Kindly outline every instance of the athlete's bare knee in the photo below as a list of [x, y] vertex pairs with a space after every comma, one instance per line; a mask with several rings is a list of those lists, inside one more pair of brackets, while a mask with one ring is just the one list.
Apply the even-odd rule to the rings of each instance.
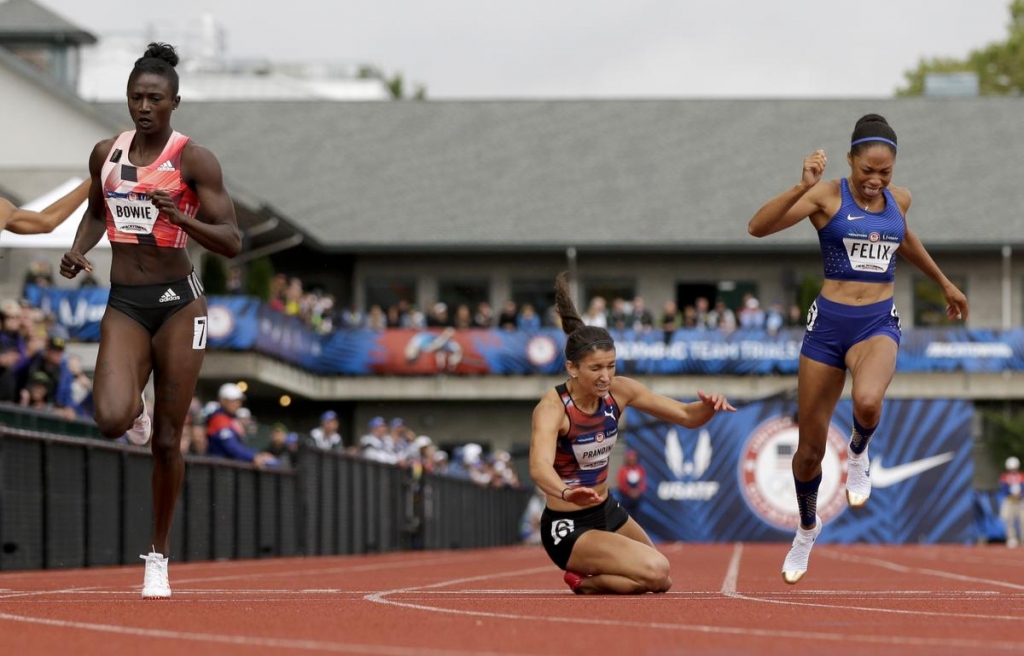
[[115, 439], [120, 437], [126, 433], [132, 426], [136, 417], [132, 415], [132, 409], [116, 408], [102, 404], [97, 404], [94, 410], [94, 420], [101, 434], [110, 439]]
[[180, 456], [180, 440], [182, 432], [181, 428], [176, 431], [173, 429], [160, 429], [154, 430], [151, 448], [154, 458], [165, 460]]
[[653, 554], [646, 558], [640, 570], [639, 583], [641, 583], [645, 590], [653, 592], [662, 591], [671, 585], [670, 572], [670, 566], [667, 558], [656, 550]]

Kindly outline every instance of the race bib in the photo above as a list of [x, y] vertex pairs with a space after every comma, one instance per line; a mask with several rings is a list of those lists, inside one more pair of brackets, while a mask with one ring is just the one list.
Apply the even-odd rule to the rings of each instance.
[[609, 457], [617, 441], [617, 432], [607, 435], [603, 431], [588, 435], [578, 437], [573, 444], [574, 455], [581, 470], [587, 470], [600, 469], [608, 464]]
[[884, 242], [880, 241], [878, 233], [871, 233], [867, 239], [849, 238], [844, 238], [843, 242], [847, 253], [851, 269], [855, 271], [882, 273], [887, 272], [898, 247], [898, 243]]
[[118, 232], [137, 234], [151, 234], [160, 211], [148, 199], [130, 198], [121, 198], [107, 197], [106, 202]]

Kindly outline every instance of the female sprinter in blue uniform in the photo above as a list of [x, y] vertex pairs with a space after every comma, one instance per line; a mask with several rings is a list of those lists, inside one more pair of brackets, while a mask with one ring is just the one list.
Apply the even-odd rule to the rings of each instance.
[[847, 500], [851, 507], [863, 507], [871, 493], [867, 446], [880, 420], [884, 394], [894, 375], [901, 328], [892, 295], [896, 252], [942, 287], [949, 318], [967, 320], [967, 297], [945, 277], [905, 220], [912, 199], [908, 190], [890, 185], [897, 153], [897, 135], [881, 115], [868, 114], [856, 122], [847, 159], [852, 170], [848, 179], [821, 181], [827, 162], [821, 149], [804, 159], [802, 179], [796, 186], [768, 201], [749, 221], [749, 233], [758, 238], [784, 230], [809, 217], [820, 238], [825, 280], [819, 296], [810, 308], [798, 371], [799, 445], [792, 463], [801, 522], [782, 569], [783, 580], [792, 585], [800, 581], [807, 569], [811, 549], [822, 527], [815, 510], [829, 423], [845, 384], [847, 368], [853, 377], [853, 429], [848, 449]]
[[[70, 251], [63, 256], [60, 273], [69, 279], [92, 266], [85, 256], [106, 232], [112, 248], [111, 291], [101, 326], [94, 385], [95, 420], [103, 435], [114, 438], [124, 435], [136, 445], [151, 443], [153, 458], [153, 527], [142, 593], [143, 598], [164, 598], [172, 596], [166, 571], [170, 526], [185, 474], [179, 444], [204, 357], [207, 338], [207, 307], [202, 285], [185, 248], [190, 238], [212, 252], [233, 258], [242, 248], [233, 205], [223, 185], [221, 169], [215, 155], [171, 128], [171, 115], [179, 106], [177, 56], [172, 46], [153, 43], [136, 63], [127, 83], [127, 105], [136, 129], [97, 143], [91, 155], [89, 205]], [[154, 374], [155, 406], [151, 424], [142, 393], [150, 375]]]
[[570, 297], [564, 273], [556, 281], [556, 304], [567, 339], [565, 351], [568, 380], [545, 394], [534, 410], [530, 454], [530, 472], [534, 482], [546, 493], [546, 506], [541, 519], [541, 540], [552, 561], [565, 571], [564, 580], [576, 594], [631, 594], [666, 591], [672, 586], [668, 560], [656, 550], [648, 535], [609, 494], [607, 480], [609, 457], [618, 437], [618, 424], [623, 410], [631, 405], [657, 418], [691, 428], [705, 424], [720, 410], [735, 411], [723, 395], [698, 393], [700, 401], [684, 403], [656, 394], [635, 380], [615, 376], [616, 353], [613, 341], [607, 329], [584, 325]]

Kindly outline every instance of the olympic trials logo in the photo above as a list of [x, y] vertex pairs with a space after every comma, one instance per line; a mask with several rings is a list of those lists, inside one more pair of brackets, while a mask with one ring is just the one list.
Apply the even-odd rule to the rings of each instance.
[[553, 522], [551, 528], [551, 535], [553, 539], [553, 543], [557, 546], [561, 541], [574, 531], [574, 520], [568, 519], [558, 519]]
[[[792, 461], [798, 445], [798, 425], [788, 416], [776, 416], [761, 423], [748, 437], [740, 452], [738, 478], [745, 502], [764, 522], [788, 532], [798, 525], [800, 520], [792, 471]], [[826, 449], [822, 464], [822, 479], [817, 498], [817, 512], [824, 523], [841, 514], [847, 506], [844, 493], [847, 470], [847, 457], [846, 438], [831, 422], [828, 429]]]
[[526, 348], [527, 360], [535, 367], [544, 367], [551, 364], [557, 356], [558, 352], [558, 348], [554, 340], [550, 337], [546, 335], [540, 335], [532, 337], [527, 343]]

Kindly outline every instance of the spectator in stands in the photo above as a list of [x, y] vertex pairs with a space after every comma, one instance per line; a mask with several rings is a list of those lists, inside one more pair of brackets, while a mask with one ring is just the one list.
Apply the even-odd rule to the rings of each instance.
[[629, 308], [624, 298], [616, 297], [613, 301], [611, 309], [608, 314], [608, 328], [621, 331], [627, 329], [631, 316], [631, 308]]
[[270, 443], [266, 451], [276, 458], [282, 466], [290, 467], [294, 466], [298, 443], [297, 439], [292, 439], [292, 435], [290, 435], [286, 426], [282, 423], [276, 423], [272, 425], [270, 435]]
[[1020, 471], [1020, 460], [1014, 455], [1005, 460], [1006, 471], [1000, 476], [1000, 492], [1003, 496], [1000, 506], [1000, 516], [1005, 523], [1006, 531], [1006, 545], [1009, 549], [1018, 547], [1021, 533], [1024, 529], [1024, 503], [1022, 503], [1022, 486], [1024, 486], [1024, 478]]
[[437, 302], [434, 305], [430, 314], [427, 318], [427, 327], [447, 327], [453, 325], [449, 313], [447, 304], [443, 302]]
[[617, 498], [622, 505], [631, 515], [639, 510], [644, 492], [647, 486], [647, 477], [645, 469], [639, 462], [639, 453], [633, 449], [628, 449], [625, 455], [625, 461], [618, 473], [618, 493]]
[[478, 306], [473, 318], [473, 323], [476, 328], [491, 328], [494, 324], [494, 317], [493, 310], [488, 302], [483, 301], [478, 304]]
[[726, 306], [725, 302], [721, 299], [717, 299], [713, 308], [709, 315], [709, 321], [713, 321], [714, 326], [724, 333], [729, 334], [735, 331], [737, 327], [737, 320], [734, 312]]
[[696, 309], [694, 305], [687, 304], [683, 307], [682, 314], [682, 321], [681, 328], [690, 330], [694, 330], [699, 328]]
[[453, 325], [456, 329], [463, 330], [469, 329], [474, 327], [473, 318], [472, 314], [468, 305], [464, 304], [461, 304], [457, 306], [453, 321]]
[[628, 324], [635, 332], [646, 332], [652, 329], [654, 324], [654, 319], [651, 313], [646, 307], [645, 302], [642, 296], [636, 295], [633, 300], [631, 315]]
[[778, 302], [774, 302], [769, 308], [765, 315], [765, 329], [770, 336], [775, 336], [785, 323], [785, 319], [783, 312], [782, 304]]
[[676, 302], [672, 300], [669, 300], [664, 303], [659, 323], [664, 334], [664, 340], [666, 344], [670, 342], [674, 333], [682, 324], [682, 317], [678, 309]]
[[591, 298], [587, 311], [581, 316], [585, 325], [590, 326], [604, 328], [608, 328], [608, 317], [606, 311], [606, 300], [600, 296], [595, 296]]
[[520, 539], [522, 544], [527, 545], [541, 545], [540, 526], [540, 522], [542, 514], [545, 508], [546, 498], [545, 494], [541, 488], [536, 487], [534, 493], [531, 497], [520, 519]]
[[433, 473], [439, 475], [449, 475], [449, 458], [446, 451], [438, 449], [434, 452], [433, 457], [434, 458]]
[[371, 306], [365, 321], [365, 327], [374, 331], [384, 331], [387, 327], [387, 318], [382, 308], [378, 303]]
[[337, 413], [331, 409], [322, 413], [320, 420], [320, 425], [310, 431], [311, 440], [314, 447], [321, 450], [339, 450], [343, 449], [342, 437], [338, 431], [339, 425], [339, 419]]
[[271, 309], [281, 312], [285, 310], [287, 284], [287, 278], [282, 272], [274, 275], [271, 280], [270, 287], [269, 300], [268, 304]]
[[342, 311], [340, 316], [341, 326], [345, 328], [358, 328], [363, 326], [364, 320], [364, 315], [359, 309], [356, 303], [352, 302], [346, 309]]
[[81, 358], [76, 355], [66, 357], [66, 367], [70, 377], [69, 388], [68, 408], [73, 412], [73, 416], [84, 419], [91, 418], [93, 414], [92, 391], [92, 381], [84, 372]]
[[66, 339], [58, 335], [52, 335], [46, 340], [44, 349], [31, 355], [23, 364], [19, 377], [22, 382], [23, 391], [28, 385], [29, 380], [41, 381], [44, 379], [34, 375], [41, 372], [47, 376], [47, 397], [50, 403], [59, 408], [65, 408], [71, 405], [71, 383], [73, 379], [73, 375], [68, 369], [64, 356], [65, 355]]
[[20, 392], [20, 405], [36, 410], [43, 411], [49, 411], [54, 409], [50, 390], [55, 386], [50, 377], [43, 371], [36, 371], [30, 375]]
[[247, 441], [257, 433], [258, 429], [258, 425], [249, 408], [245, 407], [240, 407], [236, 413], [236, 418], [242, 426], [244, 430], [244, 436]]
[[23, 287], [22, 295], [26, 297], [25, 290], [29, 285], [33, 285], [41, 287], [52, 287], [53, 283], [53, 274], [52, 265], [47, 261], [43, 259], [37, 259], [32, 262], [26, 271]]
[[695, 315], [695, 322], [697, 330], [706, 330], [715, 327], [709, 316], [710, 308], [710, 304], [708, 298], [701, 296], [696, 298], [694, 303]]
[[369, 433], [361, 437], [360, 442], [363, 457], [369, 460], [393, 464], [397, 461], [391, 442], [388, 425], [383, 417], [378, 416], [371, 419], [369, 423]]
[[291, 277], [284, 292], [284, 313], [291, 316], [300, 316], [302, 311], [303, 289], [301, 280], [296, 277]]
[[741, 328], [751, 330], [760, 330], [764, 328], [765, 320], [765, 314], [763, 310], [760, 306], [759, 300], [750, 293], [746, 293], [739, 314], [739, 324]]
[[208, 455], [248, 462], [259, 468], [276, 464], [274, 457], [270, 453], [254, 451], [245, 444], [245, 430], [236, 417], [245, 399], [245, 395], [235, 383], [226, 383], [220, 387], [218, 394], [219, 406], [206, 420], [206, 434], [208, 441]]
[[519, 330], [528, 331], [535, 331], [540, 329], [541, 325], [541, 320], [533, 305], [529, 303], [524, 303], [516, 320], [516, 324]]
[[18, 397], [18, 380], [17, 373], [27, 355], [27, 346], [25, 337], [22, 333], [24, 312], [17, 302], [10, 300], [4, 302], [0, 309], [2, 316], [2, 327], [0, 327], [0, 401], [14, 402]]
[[515, 300], [506, 300], [504, 304], [501, 312], [498, 318], [498, 326], [501, 330], [510, 331], [516, 331], [518, 324], [518, 308]]

